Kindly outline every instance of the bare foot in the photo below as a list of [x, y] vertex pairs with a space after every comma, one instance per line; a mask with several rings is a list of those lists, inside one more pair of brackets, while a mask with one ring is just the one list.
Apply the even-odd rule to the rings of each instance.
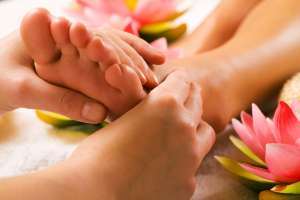
[[[130, 63], [123, 61], [128, 65], [117, 65], [114, 63], [120, 63], [118, 49], [117, 49], [94, 34], [92, 30], [88, 28], [81, 23], [73, 23], [62, 17], [52, 17], [47, 9], [37, 8], [28, 12], [23, 19], [20, 30], [23, 41], [29, 52], [36, 64], [36, 73], [43, 79], [50, 83], [72, 89], [80, 92], [100, 102], [106, 106], [108, 110], [108, 120], [114, 120], [136, 105], [147, 96], [142, 86], [146, 81], [146, 78], [139, 68], [129, 67]], [[94, 108], [92, 104], [85, 107], [87, 111]], [[156, 82], [152, 73], [153, 82]], [[148, 74], [148, 80], [151, 79]]]

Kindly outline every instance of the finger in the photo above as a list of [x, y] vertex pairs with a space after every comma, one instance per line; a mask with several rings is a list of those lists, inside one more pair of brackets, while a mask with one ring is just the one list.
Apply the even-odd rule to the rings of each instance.
[[89, 98], [82, 94], [68, 89], [53, 85], [41, 79], [34, 74], [26, 75], [30, 81], [23, 81], [20, 85], [17, 94], [20, 100], [18, 107], [22, 107], [32, 109], [36, 109], [49, 111], [61, 114], [75, 120], [90, 123], [96, 124], [102, 122], [106, 117], [107, 110], [103, 105], [98, 102], [94, 100]]
[[152, 46], [144, 40], [133, 35], [119, 30], [113, 29], [113, 30], [116, 34], [118, 36], [124, 41], [130, 45], [130, 46], [136, 50], [138, 54], [142, 56], [147, 62], [153, 64], [157, 64], [159, 65], [164, 63], [166, 59], [166, 55], [158, 49]]
[[189, 111], [190, 115], [195, 123], [195, 124], [199, 124], [202, 114], [202, 101], [200, 93], [201, 93], [201, 89], [199, 85], [195, 83], [190, 83], [190, 92], [185, 103], [185, 106], [188, 111]]
[[154, 89], [152, 92], [157, 93], [161, 96], [161, 95], [170, 94], [174, 96], [174, 98], [180, 100], [180, 102], [185, 103], [186, 100], [190, 92], [190, 84], [188, 76], [185, 69], [180, 67], [174, 70], [169, 74], [164, 82], [160, 84], [160, 86]]

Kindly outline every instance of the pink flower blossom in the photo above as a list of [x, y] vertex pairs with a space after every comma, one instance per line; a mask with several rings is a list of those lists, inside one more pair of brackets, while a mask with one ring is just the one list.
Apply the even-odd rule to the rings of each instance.
[[266, 118], [255, 104], [252, 105], [252, 111], [253, 117], [243, 111], [241, 114], [242, 123], [235, 119], [231, 120], [234, 128], [240, 137], [253, 153], [266, 163], [267, 169], [256, 167], [246, 164], [239, 164], [247, 171], [255, 175], [265, 179], [284, 184], [292, 184], [300, 181], [300, 104], [300, 100], [294, 99], [290, 108], [285, 102], [280, 102], [274, 116], [273, 120]]
[[[65, 12], [68, 14], [72, 21], [80, 21], [87, 25], [92, 27], [109, 26], [132, 34], [139, 37], [139, 31], [141, 27], [148, 24], [152, 24], [169, 21], [176, 12], [176, 7], [184, 0], [76, 0], [71, 9], [65, 9]], [[183, 57], [183, 50], [179, 48], [168, 49], [166, 38], [161, 38], [152, 42], [151, 44], [161, 50], [166, 54], [167, 59], [177, 59]]]
[[143, 25], [150, 24], [158, 23], [166, 21], [175, 14], [177, 6], [184, 0], [76, 0], [77, 4], [73, 4], [73, 9], [66, 10], [68, 13], [78, 20], [79, 20], [92, 27], [98, 27], [109, 23], [112, 27], [117, 28], [123, 30], [125, 26], [129, 23], [133, 26], [139, 30]]

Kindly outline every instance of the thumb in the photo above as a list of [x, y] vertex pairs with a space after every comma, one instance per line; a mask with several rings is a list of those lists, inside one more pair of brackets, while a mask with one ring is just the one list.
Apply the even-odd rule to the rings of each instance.
[[57, 113], [78, 121], [95, 124], [104, 121], [106, 117], [107, 113], [106, 107], [100, 103], [78, 92], [68, 89], [53, 85], [41, 79], [34, 74], [34, 75], [30, 77], [30, 81], [24, 81], [21, 83], [22, 87], [19, 87], [19, 91], [16, 91], [19, 97], [17, 101], [22, 101], [16, 103], [17, 107], [21, 107], [31, 109], [36, 109], [48, 111]]

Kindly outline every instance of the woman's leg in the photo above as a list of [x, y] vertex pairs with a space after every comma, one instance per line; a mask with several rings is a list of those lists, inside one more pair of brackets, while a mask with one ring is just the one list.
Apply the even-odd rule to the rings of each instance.
[[171, 45], [173, 47], [179, 47], [183, 48], [186, 56], [191, 56], [203, 52], [211, 50], [218, 47], [228, 41], [234, 34], [242, 22], [245, 18], [258, 3], [263, 0], [223, 0], [220, 4], [201, 24], [191, 35]]
[[159, 81], [163, 81], [167, 74], [171, 72], [174, 67], [181, 66], [185, 67], [191, 80], [199, 84], [202, 88], [203, 105], [204, 113], [203, 118], [207, 122], [218, 132], [224, 129], [232, 117], [236, 117], [242, 109], [247, 109], [253, 103], [257, 103], [278, 92], [284, 82], [292, 75], [300, 70], [300, 36], [299, 32], [300, 28], [300, 0], [265, 0], [258, 5], [244, 21], [234, 36], [224, 45], [211, 51], [190, 57], [166, 62], [164, 66], [153, 66], [153, 69], [157, 76]]

